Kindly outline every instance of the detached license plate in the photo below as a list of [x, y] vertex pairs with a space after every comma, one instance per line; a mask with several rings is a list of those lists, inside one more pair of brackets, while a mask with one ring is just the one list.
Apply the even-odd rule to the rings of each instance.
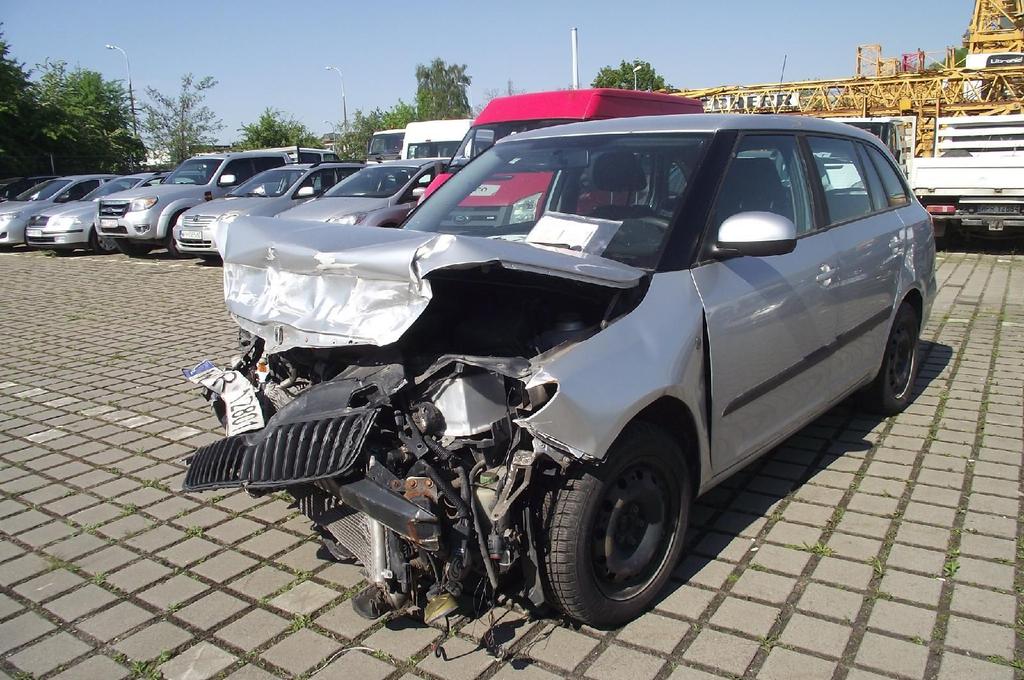
[[26, 237], [42, 237], [42, 229], [38, 228], [26, 228]]
[[225, 406], [225, 423], [226, 435], [230, 436], [263, 428], [265, 424], [262, 409], [253, 386], [243, 374], [233, 370], [224, 371], [207, 359], [191, 369], [183, 369], [184, 377], [190, 381], [204, 386], [219, 395]]
[[203, 240], [203, 232], [200, 230], [192, 230], [182, 229], [180, 232], [180, 238], [184, 240]]
[[116, 228], [118, 225], [118, 220], [115, 218], [100, 218], [100, 228]]

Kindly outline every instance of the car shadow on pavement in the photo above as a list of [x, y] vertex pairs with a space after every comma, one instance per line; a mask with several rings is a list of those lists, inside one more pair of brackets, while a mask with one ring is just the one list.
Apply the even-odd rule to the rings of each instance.
[[[769, 521], [779, 522], [778, 509], [783, 502], [796, 496], [819, 474], [833, 470], [849, 470], [852, 465], [841, 462], [845, 458], [860, 458], [876, 445], [871, 440], [888, 421], [885, 417], [862, 410], [855, 395], [839, 404], [775, 448], [698, 499], [692, 508], [683, 559], [673, 573], [673, 580], [659, 599], [659, 604], [669, 598], [680, 586], [688, 583], [709, 565], [721, 559], [744, 564], [759, 534]], [[946, 345], [923, 340], [919, 344], [921, 367], [909, 410], [930, 384], [940, 376], [953, 359], [953, 349]], [[828, 487], [814, 486], [835, 495], [846, 493], [833, 484]], [[788, 546], [813, 553], [817, 546]], [[826, 506], [822, 514], [832, 514]], [[826, 521], [819, 528], [825, 530]]]

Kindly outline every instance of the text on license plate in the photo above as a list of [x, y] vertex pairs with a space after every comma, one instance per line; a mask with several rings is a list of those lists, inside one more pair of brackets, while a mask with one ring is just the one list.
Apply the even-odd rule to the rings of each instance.
[[184, 240], [203, 240], [203, 232], [200, 230], [187, 230], [183, 229], [180, 233], [180, 237]]
[[42, 237], [42, 230], [38, 228], [27, 228], [26, 231], [26, 237]]
[[105, 228], [110, 227], [118, 227], [118, 220], [115, 218], [100, 218], [100, 226]]

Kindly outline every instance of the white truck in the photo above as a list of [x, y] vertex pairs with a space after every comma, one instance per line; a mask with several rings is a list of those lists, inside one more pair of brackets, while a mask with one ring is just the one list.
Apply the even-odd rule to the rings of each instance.
[[455, 120], [440, 120], [413, 122], [408, 124], [405, 130], [401, 155], [401, 159], [440, 158], [449, 158], [453, 156], [461, 144], [472, 123], [472, 119], [457, 119]]
[[1024, 115], [939, 117], [933, 157], [915, 157], [913, 153], [917, 119], [910, 117], [838, 118], [834, 119], [872, 132], [888, 145], [904, 170], [916, 195], [932, 216], [937, 238], [951, 233], [980, 238], [1024, 238]]

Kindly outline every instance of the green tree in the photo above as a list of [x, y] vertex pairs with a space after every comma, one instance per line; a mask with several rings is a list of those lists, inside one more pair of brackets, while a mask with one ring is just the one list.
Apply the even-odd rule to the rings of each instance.
[[291, 117], [285, 117], [284, 112], [267, 107], [255, 122], [243, 125], [239, 130], [243, 135], [237, 146], [243, 149], [255, 149], [288, 146], [319, 147], [320, 139], [302, 123]]
[[673, 86], [666, 83], [665, 79], [655, 71], [649, 62], [636, 59], [631, 62], [622, 61], [619, 67], [606, 66], [600, 69], [591, 86], [598, 88], [634, 89], [634, 68], [640, 67], [636, 74], [636, 90], [674, 90]]
[[40, 166], [44, 161], [48, 145], [40, 130], [42, 114], [28, 72], [21, 63], [11, 57], [9, 46], [0, 29], [0, 176], [37, 172], [47, 168]]
[[166, 95], [151, 87], [146, 90], [150, 101], [142, 105], [143, 127], [153, 150], [166, 156], [170, 162], [176, 164], [193, 155], [195, 148], [216, 142], [214, 134], [223, 128], [223, 124], [210, 108], [204, 104], [206, 93], [218, 83], [210, 75], [196, 81], [190, 72], [181, 77], [181, 86], [177, 95]]
[[466, 72], [468, 67], [464, 64], [447, 64], [441, 58], [436, 58], [428, 65], [419, 64], [416, 69], [417, 86], [416, 103], [419, 120], [454, 119], [470, 117], [471, 112], [466, 88], [471, 84], [471, 78]]
[[119, 82], [104, 80], [99, 72], [78, 68], [69, 70], [65, 62], [45, 62], [40, 67], [40, 76], [35, 86], [38, 102], [42, 112], [41, 132], [50, 142], [55, 154], [59, 172], [116, 172], [137, 168], [145, 156], [144, 144], [131, 132], [132, 120], [129, 100], [126, 90]]
[[337, 153], [343, 159], [361, 160], [365, 159], [368, 145], [373, 133], [383, 130], [404, 128], [409, 123], [417, 120], [417, 108], [399, 99], [396, 104], [387, 109], [376, 108], [366, 113], [357, 110], [350, 120], [348, 131], [341, 135]]

